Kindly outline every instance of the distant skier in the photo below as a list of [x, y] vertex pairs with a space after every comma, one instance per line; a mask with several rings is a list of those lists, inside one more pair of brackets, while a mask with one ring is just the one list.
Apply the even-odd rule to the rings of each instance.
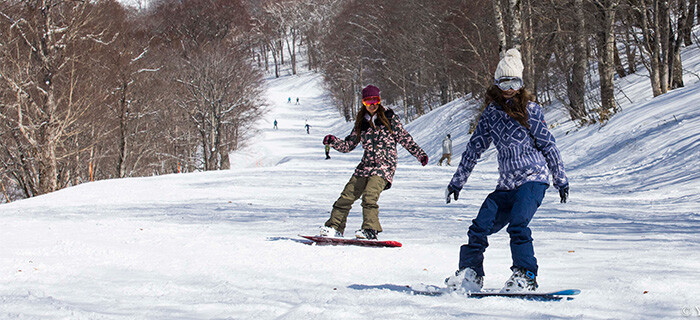
[[403, 127], [398, 117], [391, 109], [387, 109], [381, 105], [380, 90], [373, 85], [369, 85], [362, 90], [362, 100], [363, 106], [357, 114], [354, 129], [343, 141], [332, 135], [327, 135], [322, 142], [343, 153], [351, 152], [360, 142], [364, 150], [363, 157], [350, 180], [346, 185], [339, 198], [333, 205], [330, 218], [320, 229], [321, 236], [342, 237], [346, 226], [347, 217], [353, 203], [362, 196], [363, 220], [361, 228], [354, 233], [357, 238], [364, 239], [377, 240], [377, 234], [383, 230], [378, 219], [378, 203], [379, 196], [382, 191], [390, 188], [397, 163], [397, 153], [396, 144], [399, 143], [425, 166], [428, 162], [428, 156], [416, 143], [411, 136]]
[[278, 123], [276, 119], [275, 119], [273, 123], [274, 125], [273, 124], [273, 129], [277, 130], [278, 128]]
[[325, 158], [326, 160], [331, 159], [330, 155], [329, 154], [330, 150], [330, 146], [329, 144], [325, 144], [325, 150], [326, 158]]
[[305, 126], [305, 128], [307, 132], [307, 134], [310, 134], [310, 125], [307, 123]]
[[445, 138], [442, 143], [442, 148], [443, 152], [442, 156], [439, 161], [438, 165], [440, 166], [442, 165], [442, 161], [446, 159], [447, 161], [447, 165], [449, 166], [451, 165], [452, 143], [450, 134], [447, 134]]
[[294, 104], [299, 105], [299, 99], [297, 96], [296, 101], [296, 103]]
[[291, 97], [288, 97], [288, 103], [292, 104], [291, 103], [291, 99], [292, 101]]
[[458, 167], [446, 191], [446, 200], [448, 204], [453, 196], [455, 201], [481, 155], [493, 142], [498, 152], [499, 180], [495, 191], [488, 195], [468, 231], [468, 244], [462, 245], [460, 250], [459, 267], [456, 273], [445, 280], [448, 287], [456, 288], [461, 287], [467, 291], [480, 291], [483, 285], [483, 254], [488, 245], [487, 236], [497, 232], [507, 225], [513, 262], [511, 269], [513, 273], [501, 292], [535, 291], [538, 286], [536, 280], [538, 267], [534, 252], [531, 233], [528, 225], [542, 201], [549, 184], [548, 174], [552, 173], [554, 186], [558, 189], [562, 204], [568, 200], [569, 186], [562, 160], [553, 135], [549, 132], [540, 106], [534, 102], [533, 96], [522, 86], [523, 67], [520, 52], [511, 48], [500, 61], [494, 74], [496, 84], [489, 87], [485, 94], [485, 108], [472, 135]]

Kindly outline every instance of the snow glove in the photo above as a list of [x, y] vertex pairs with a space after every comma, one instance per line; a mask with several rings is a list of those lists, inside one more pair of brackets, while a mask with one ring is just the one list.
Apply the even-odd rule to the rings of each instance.
[[448, 185], [445, 192], [446, 202], [448, 205], [451, 201], [451, 196], [453, 196], [455, 201], [458, 200], [459, 196], [459, 192], [461, 191], [461, 188], [458, 188], [452, 185]]
[[333, 135], [332, 135], [328, 134], [330, 135], [325, 136], [323, 140], [323, 144], [326, 145], [328, 145], [336, 141], [338, 138]]
[[422, 166], [426, 166], [428, 162], [428, 156], [426, 155], [421, 155], [418, 159], [420, 162]]
[[559, 189], [560, 199], [561, 197], [561, 203], [566, 203], [568, 199], [569, 193], [569, 187], [568, 185], [565, 187], [563, 187]]

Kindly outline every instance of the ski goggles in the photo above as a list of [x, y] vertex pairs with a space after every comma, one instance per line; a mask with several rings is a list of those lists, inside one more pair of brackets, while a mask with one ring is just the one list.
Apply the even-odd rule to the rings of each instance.
[[361, 99], [364, 106], [369, 106], [376, 105], [381, 103], [381, 98], [378, 96], [372, 96]]
[[521, 78], [515, 77], [503, 77], [496, 80], [495, 83], [502, 91], [513, 90], [518, 90], [522, 88], [523, 86], [523, 82]]

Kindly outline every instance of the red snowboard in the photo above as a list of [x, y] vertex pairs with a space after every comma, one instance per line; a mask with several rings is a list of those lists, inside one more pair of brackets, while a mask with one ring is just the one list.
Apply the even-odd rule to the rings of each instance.
[[310, 236], [300, 235], [300, 236], [309, 240], [313, 241], [313, 244], [324, 245], [353, 245], [375, 247], [400, 247], [403, 245], [399, 242], [395, 241], [364, 240], [362, 239], [348, 238], [339, 238], [319, 236]]

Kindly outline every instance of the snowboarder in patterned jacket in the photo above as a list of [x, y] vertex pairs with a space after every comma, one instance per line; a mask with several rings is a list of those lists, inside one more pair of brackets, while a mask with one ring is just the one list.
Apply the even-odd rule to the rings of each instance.
[[509, 49], [499, 63], [494, 76], [496, 83], [488, 88], [485, 95], [485, 108], [462, 156], [461, 161], [446, 190], [446, 200], [449, 204], [452, 196], [457, 201], [460, 192], [481, 155], [493, 142], [498, 152], [499, 179], [495, 191], [488, 195], [468, 231], [468, 244], [461, 246], [457, 273], [444, 280], [449, 287], [471, 291], [480, 291], [483, 285], [483, 253], [488, 245], [487, 236], [497, 232], [507, 225], [513, 263], [511, 268], [513, 272], [501, 292], [535, 291], [537, 287], [536, 277], [538, 269], [537, 261], [534, 255], [533, 240], [528, 225], [542, 201], [549, 184], [549, 174], [553, 175], [553, 184], [558, 189], [562, 203], [567, 202], [569, 187], [562, 160], [553, 135], [548, 130], [541, 108], [523, 86], [522, 76], [523, 68], [520, 53], [515, 49]]
[[340, 152], [347, 153], [353, 150], [361, 142], [364, 150], [363, 157], [350, 180], [346, 185], [339, 198], [333, 205], [330, 218], [320, 230], [322, 236], [342, 237], [346, 224], [347, 217], [353, 203], [362, 196], [363, 220], [361, 228], [354, 233], [357, 238], [374, 240], [378, 239], [376, 234], [383, 231], [378, 218], [378, 203], [379, 196], [382, 191], [390, 188], [397, 165], [397, 143], [399, 143], [414, 156], [425, 166], [428, 161], [428, 156], [416, 143], [411, 136], [403, 127], [397, 115], [390, 109], [384, 108], [381, 103], [380, 90], [373, 85], [369, 85], [362, 90], [362, 100], [363, 106], [357, 115], [354, 128], [343, 141], [332, 135], [328, 135], [324, 138], [323, 145], [329, 145]]

